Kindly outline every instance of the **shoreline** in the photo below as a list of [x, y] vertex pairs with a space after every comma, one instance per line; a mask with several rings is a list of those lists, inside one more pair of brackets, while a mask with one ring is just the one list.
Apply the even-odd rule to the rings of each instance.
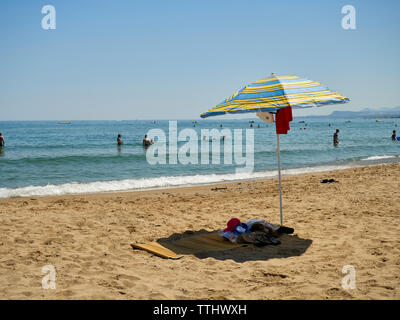
[[[69, 196], [89, 195], [117, 193], [125, 193], [147, 191], [167, 190], [169, 189], [184, 188], [208, 186], [233, 183], [273, 179], [278, 178], [278, 171], [277, 170], [263, 171], [254, 171], [250, 174], [259, 175], [261, 176], [257, 177], [240, 178], [229, 180], [210, 182], [206, 182], [179, 184], [175, 185], [137, 188], [122, 190], [118, 190], [86, 192], [75, 192], [60, 194], [36, 194], [4, 197], [0, 197], [0, 201], [6, 199], [12, 199], [36, 197]], [[400, 163], [400, 156], [389, 156], [392, 162], [375, 162], [387, 158], [383, 158], [378, 160], [369, 160], [370, 164], [361, 162], [362, 160], [353, 163], [338, 165], [329, 164], [311, 167], [289, 168], [281, 170], [282, 177], [293, 176], [304, 174], [320, 173], [333, 171], [375, 166], [388, 165], [396, 163]], [[80, 182], [71, 182], [59, 185], [47, 185], [53, 187], [57, 187], [64, 186], [69, 184], [86, 185], [93, 183], [119, 183], [129, 180], [141, 180], [139, 179], [123, 179], [121, 180], [100, 181], [79, 183]], [[48, 186], [29, 186], [13, 189], [3, 188], [11, 191], [20, 190], [27, 188], [44, 188]], [[220, 176], [223, 177], [229, 175], [234, 175], [234, 173], [217, 173], [208, 175]], [[169, 176], [166, 178], [185, 178], [196, 177], [196, 175], [191, 176], [184, 175], [182, 176]], [[155, 177], [154, 179], [165, 178], [163, 177]], [[198, 175], [201, 176], [209, 176], [207, 175]], [[313, 169], [318, 168], [317, 171]]]
[[[400, 204], [397, 191], [400, 186], [400, 163], [316, 173], [307, 173], [283, 177], [283, 209], [284, 225], [295, 228], [293, 236], [282, 236], [281, 245], [258, 248], [251, 246], [230, 250], [209, 252], [200, 256], [188, 255], [178, 260], [163, 259], [144, 251], [131, 249], [130, 243], [144, 243], [204, 230], [213, 231], [224, 228], [230, 218], [237, 217], [244, 221], [253, 218], [261, 218], [273, 223], [279, 223], [279, 199], [277, 178], [219, 184], [217, 189], [213, 186], [199, 186], [148, 191], [0, 199], [0, 299], [235, 299], [400, 299], [400, 245], [399, 232]], [[42, 285], [42, 267], [48, 265], [55, 266], [57, 286], [56, 290], [43, 290]], [[348, 265], [354, 266], [356, 273], [356, 289], [349, 290], [342, 288], [342, 268]], [[334, 178], [338, 183], [320, 183], [320, 180]]]
[[[184, 185], [152, 188], [146, 189], [141, 189], [117, 191], [110, 191], [87, 193], [68, 194], [56, 195], [48, 195], [22, 196], [6, 198], [0, 198], [0, 204], [9, 200], [21, 200], [34, 199], [47, 200], [59, 199], [64, 197], [69, 198], [79, 198], [86, 197], [91, 198], [118, 197], [122, 195], [135, 195], [160, 194], [171, 192], [179, 193], [180, 192], [194, 192], [198, 190], [205, 190], [211, 187], [217, 186], [217, 188], [226, 187], [234, 187], [243, 183], [251, 183], [256, 182], [264, 183], [273, 181], [272, 186], [276, 185], [277, 193], [278, 191], [278, 177], [276, 176], [258, 178], [254, 178], [232, 181], [227, 181], [202, 184]], [[392, 166], [397, 164], [400, 171], [400, 161], [395, 163], [383, 163], [370, 165], [349, 167], [338, 169], [320, 171], [306, 172], [290, 174], [282, 174], [282, 188], [285, 179], [292, 177], [313, 176], [321, 176], [324, 174], [334, 175], [338, 173], [342, 173], [349, 170], [385, 166]]]

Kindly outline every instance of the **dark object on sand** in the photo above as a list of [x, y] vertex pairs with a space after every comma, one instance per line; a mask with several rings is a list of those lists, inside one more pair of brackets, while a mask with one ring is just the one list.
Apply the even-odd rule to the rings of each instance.
[[258, 247], [262, 247], [268, 245], [277, 245], [281, 244], [281, 242], [275, 238], [264, 233], [258, 233], [254, 241], [254, 245]]
[[327, 183], [340, 182], [333, 179], [324, 179], [319, 182], [323, 183]]
[[212, 191], [225, 190], [228, 188], [226, 187], [216, 187], [211, 189]]
[[[250, 229], [251, 232], [261, 231], [264, 231], [266, 228], [264, 224], [258, 222], [254, 222]], [[286, 234], [290, 234], [294, 233], [294, 229], [289, 227], [281, 226], [276, 230], [277, 233]]]
[[277, 231], [279, 233], [290, 234], [294, 233], [294, 229], [289, 227], [281, 226], [280, 226]]

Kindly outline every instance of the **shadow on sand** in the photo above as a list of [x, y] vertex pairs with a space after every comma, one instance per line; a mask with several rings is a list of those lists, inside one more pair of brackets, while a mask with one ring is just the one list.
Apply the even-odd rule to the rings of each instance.
[[[251, 244], [222, 248], [215, 250], [205, 250], [192, 248], [188, 246], [177, 246], [178, 240], [207, 234], [209, 235], [214, 234], [218, 231], [208, 231], [203, 229], [196, 231], [186, 231], [180, 234], [176, 233], [167, 238], [161, 238], [157, 240], [158, 243], [178, 254], [182, 254], [184, 255], [191, 254], [200, 259], [211, 258], [218, 260], [232, 260], [236, 262], [257, 261], [263, 261], [275, 258], [285, 258], [303, 255], [312, 243], [312, 239], [305, 239], [301, 238], [296, 235], [281, 235], [279, 238], [281, 245], [267, 245], [263, 247], [257, 247]], [[231, 243], [228, 242], [225, 244], [229, 245]]]

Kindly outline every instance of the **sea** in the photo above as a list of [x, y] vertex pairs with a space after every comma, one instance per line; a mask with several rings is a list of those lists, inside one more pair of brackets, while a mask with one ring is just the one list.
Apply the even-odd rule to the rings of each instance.
[[[5, 146], [0, 149], [0, 198], [129, 191], [207, 184], [276, 177], [278, 172], [277, 141], [275, 125], [257, 120], [197, 119], [173, 121], [164, 120], [100, 121], [0, 121], [0, 130], [5, 140]], [[400, 162], [400, 141], [391, 141], [393, 129], [400, 133], [400, 119], [392, 118], [379, 121], [372, 119], [316, 119], [311, 117], [292, 120], [288, 133], [279, 135], [280, 149], [280, 164], [283, 175], [327, 171], [344, 168]], [[233, 141], [210, 137], [203, 141], [204, 134], [207, 130], [227, 134], [232, 133]], [[151, 148], [143, 148], [142, 141], [144, 134], [159, 133], [155, 139], [156, 143]], [[243, 158], [226, 155], [225, 143], [232, 143]], [[339, 128], [339, 146], [333, 147], [333, 133]], [[251, 170], [243, 170], [245, 156], [252, 164]], [[117, 146], [117, 134], [122, 135], [123, 145]], [[198, 147], [188, 149], [189, 141]], [[209, 144], [209, 150], [203, 149], [202, 144]], [[254, 152], [245, 149], [253, 144]], [[175, 142], [173, 136], [181, 138]], [[165, 139], [160, 138], [164, 132]], [[154, 163], [158, 156], [160, 161]]]

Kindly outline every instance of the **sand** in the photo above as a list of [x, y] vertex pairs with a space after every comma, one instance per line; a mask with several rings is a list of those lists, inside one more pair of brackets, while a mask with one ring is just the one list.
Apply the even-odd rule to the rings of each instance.
[[[274, 299], [400, 299], [400, 163], [327, 172], [286, 176], [283, 181], [284, 224], [296, 229], [294, 235], [281, 237], [281, 246], [249, 247], [208, 253], [198, 256], [185, 256], [179, 260], [163, 259], [141, 250], [133, 250], [130, 243], [152, 241], [188, 231], [215, 230], [223, 228], [230, 217], [237, 217], [241, 219], [260, 218], [279, 224], [279, 199], [276, 179], [270, 179], [218, 185], [219, 190], [213, 190], [216, 186], [189, 187], [151, 191], [48, 197], [0, 199], [0, 299]], [[46, 265], [53, 265], [56, 271], [56, 289], [42, 289], [42, 267]], [[344, 289], [342, 268], [347, 265], [353, 266], [356, 274], [356, 289]], [[334, 178], [339, 183], [323, 184], [319, 180]]]

